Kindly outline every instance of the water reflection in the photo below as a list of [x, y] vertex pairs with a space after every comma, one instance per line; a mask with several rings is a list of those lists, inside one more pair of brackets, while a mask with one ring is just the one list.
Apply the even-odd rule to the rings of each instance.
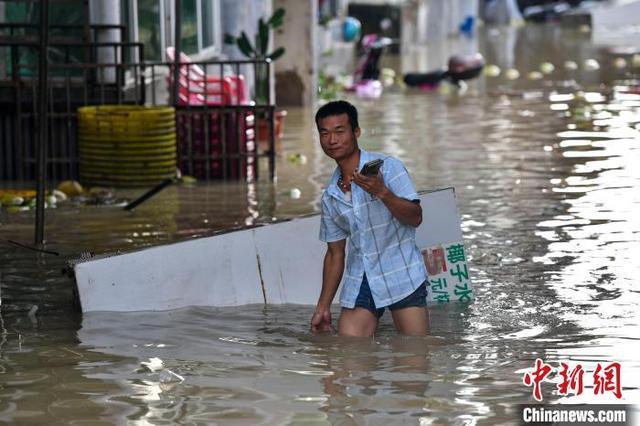
[[117, 381], [105, 381], [102, 377], [86, 374], [91, 367], [120, 360], [115, 357], [106, 358], [105, 354], [88, 352], [79, 347], [75, 334], [76, 326], [67, 312], [64, 316], [48, 313], [46, 323], [40, 320], [39, 316], [31, 316], [8, 312], [4, 306], [0, 318], [0, 421], [4, 423], [28, 423], [39, 424], [50, 423], [52, 419], [69, 424], [91, 422], [100, 418], [113, 418], [133, 413], [130, 407], [105, 404], [105, 395], [115, 395], [123, 389]]
[[327, 401], [319, 408], [326, 413], [332, 425], [348, 419], [356, 423], [381, 420], [381, 413], [393, 411], [406, 418], [419, 416], [425, 405], [424, 395], [430, 390], [432, 378], [427, 374], [431, 369], [429, 349], [431, 339], [413, 339], [389, 338], [382, 342], [358, 339], [352, 339], [334, 344], [329, 350], [326, 367], [333, 373], [322, 379], [324, 393], [328, 396]]
[[[581, 362], [587, 371], [593, 372], [598, 362], [614, 360], [623, 363], [628, 370], [624, 382], [628, 387], [627, 392], [637, 396], [638, 390], [634, 385], [639, 378], [637, 352], [640, 346], [636, 339], [629, 339], [629, 327], [640, 319], [637, 310], [630, 308], [640, 300], [633, 288], [640, 268], [636, 258], [639, 249], [640, 223], [636, 213], [640, 205], [637, 189], [640, 179], [634, 168], [640, 158], [640, 135], [634, 127], [640, 120], [635, 109], [636, 96], [624, 94], [625, 87], [617, 87], [609, 98], [599, 94], [584, 97], [594, 104], [593, 109], [596, 113], [590, 117], [582, 117], [582, 131], [564, 131], [557, 135], [563, 139], [558, 145], [563, 157], [574, 161], [570, 176], [554, 181], [554, 192], [578, 195], [565, 199], [567, 215], [558, 215], [552, 220], [540, 222], [538, 227], [556, 230], [539, 234], [552, 242], [549, 246], [549, 252], [536, 260], [548, 265], [562, 260], [564, 266], [553, 280], [553, 286], [559, 298], [573, 305], [573, 309], [563, 313], [566, 319], [580, 324], [583, 335], [592, 335], [591, 348], [559, 348], [549, 352], [559, 359], [566, 358]], [[572, 398], [581, 402], [596, 402], [604, 398], [594, 398], [593, 393]], [[609, 396], [608, 400], [612, 402], [616, 399]], [[632, 103], [626, 105], [621, 100]]]
[[[87, 376], [120, 381], [126, 385], [114, 398], [139, 408], [150, 423], [162, 419], [179, 419], [182, 412], [196, 413], [199, 420], [244, 420], [259, 423], [299, 419], [303, 414], [318, 410], [330, 424], [381, 420], [390, 415], [454, 422], [474, 418], [489, 418], [499, 421], [514, 415], [507, 409], [494, 410], [485, 400], [498, 399], [500, 387], [514, 388], [513, 361], [507, 361], [504, 345], [490, 342], [487, 326], [480, 335], [470, 321], [471, 311], [454, 307], [438, 307], [432, 311], [433, 335], [426, 338], [410, 338], [395, 336], [391, 319], [384, 319], [376, 339], [345, 339], [334, 336], [310, 336], [307, 331], [308, 307], [282, 306], [265, 309], [260, 306], [247, 306], [240, 315], [235, 308], [214, 309], [196, 308], [163, 313], [87, 314], [78, 333], [82, 352], [96, 352], [108, 355], [103, 363], [82, 369]], [[165, 369], [184, 377], [184, 381], [163, 379], [162, 371], [151, 372], [140, 368], [140, 362], [154, 357], [162, 359]], [[513, 334], [513, 345], [519, 345], [522, 338]], [[521, 397], [525, 391], [521, 389], [515, 393]]]

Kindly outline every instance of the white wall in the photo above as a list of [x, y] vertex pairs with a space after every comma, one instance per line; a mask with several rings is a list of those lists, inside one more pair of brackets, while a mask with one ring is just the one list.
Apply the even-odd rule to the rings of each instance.
[[[235, 306], [254, 303], [280, 304], [285, 303], [316, 304], [322, 283], [322, 260], [327, 246], [317, 239], [320, 219], [317, 215], [284, 222], [213, 236], [153, 247], [109, 257], [92, 259], [75, 265], [74, 270], [83, 312], [98, 311], [131, 311], [176, 309], [188, 306]], [[419, 195], [425, 219], [416, 232], [416, 244], [422, 248], [463, 240], [453, 189], [447, 188]]]

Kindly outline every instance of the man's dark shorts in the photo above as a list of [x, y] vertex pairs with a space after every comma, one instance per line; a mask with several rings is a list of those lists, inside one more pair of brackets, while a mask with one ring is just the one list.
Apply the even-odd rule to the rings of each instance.
[[[380, 308], [376, 308], [367, 279], [366, 274], [364, 274], [359, 293], [356, 300], [354, 308], [364, 308], [370, 311], [379, 319], [384, 313], [385, 307]], [[386, 307], [392, 311], [409, 307], [425, 307], [427, 303], [426, 302], [427, 290], [425, 281], [422, 285], [417, 288], [413, 293], [401, 300]]]

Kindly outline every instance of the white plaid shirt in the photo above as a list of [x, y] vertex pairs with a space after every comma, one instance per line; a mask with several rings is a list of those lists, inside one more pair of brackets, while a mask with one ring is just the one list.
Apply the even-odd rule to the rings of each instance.
[[[428, 277], [422, 256], [415, 242], [415, 228], [403, 224], [394, 218], [383, 202], [369, 194], [355, 183], [351, 185], [352, 195], [349, 201], [336, 184], [340, 175], [340, 169], [336, 168], [328, 187], [323, 193], [321, 203], [321, 221], [319, 239], [325, 242], [333, 242], [349, 238], [347, 262], [343, 276], [340, 303], [344, 308], [354, 308], [365, 272], [376, 307], [380, 308], [398, 302], [415, 291]], [[412, 181], [402, 162], [395, 158], [361, 150], [358, 171], [367, 162], [377, 158], [384, 158], [384, 163], [381, 169], [385, 185], [397, 196], [409, 200], [419, 199]]]

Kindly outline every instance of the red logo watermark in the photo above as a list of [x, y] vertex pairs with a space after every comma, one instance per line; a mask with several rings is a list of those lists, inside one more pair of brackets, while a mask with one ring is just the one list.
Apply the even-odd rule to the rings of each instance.
[[[532, 387], [533, 396], [536, 401], [542, 401], [541, 383], [553, 372], [557, 372], [560, 381], [556, 386], [559, 395], [568, 395], [571, 393], [575, 395], [581, 395], [584, 391], [585, 380], [584, 382], [585, 372], [582, 365], [578, 363], [573, 368], [564, 362], [560, 362], [560, 368], [557, 369], [538, 358], [535, 362], [533, 371], [525, 373], [523, 377], [523, 383], [527, 386]], [[602, 395], [608, 392], [611, 393], [618, 399], [622, 399], [621, 374], [621, 365], [617, 362], [612, 362], [605, 365], [598, 363], [591, 377], [592, 378], [593, 390], [594, 395]]]

